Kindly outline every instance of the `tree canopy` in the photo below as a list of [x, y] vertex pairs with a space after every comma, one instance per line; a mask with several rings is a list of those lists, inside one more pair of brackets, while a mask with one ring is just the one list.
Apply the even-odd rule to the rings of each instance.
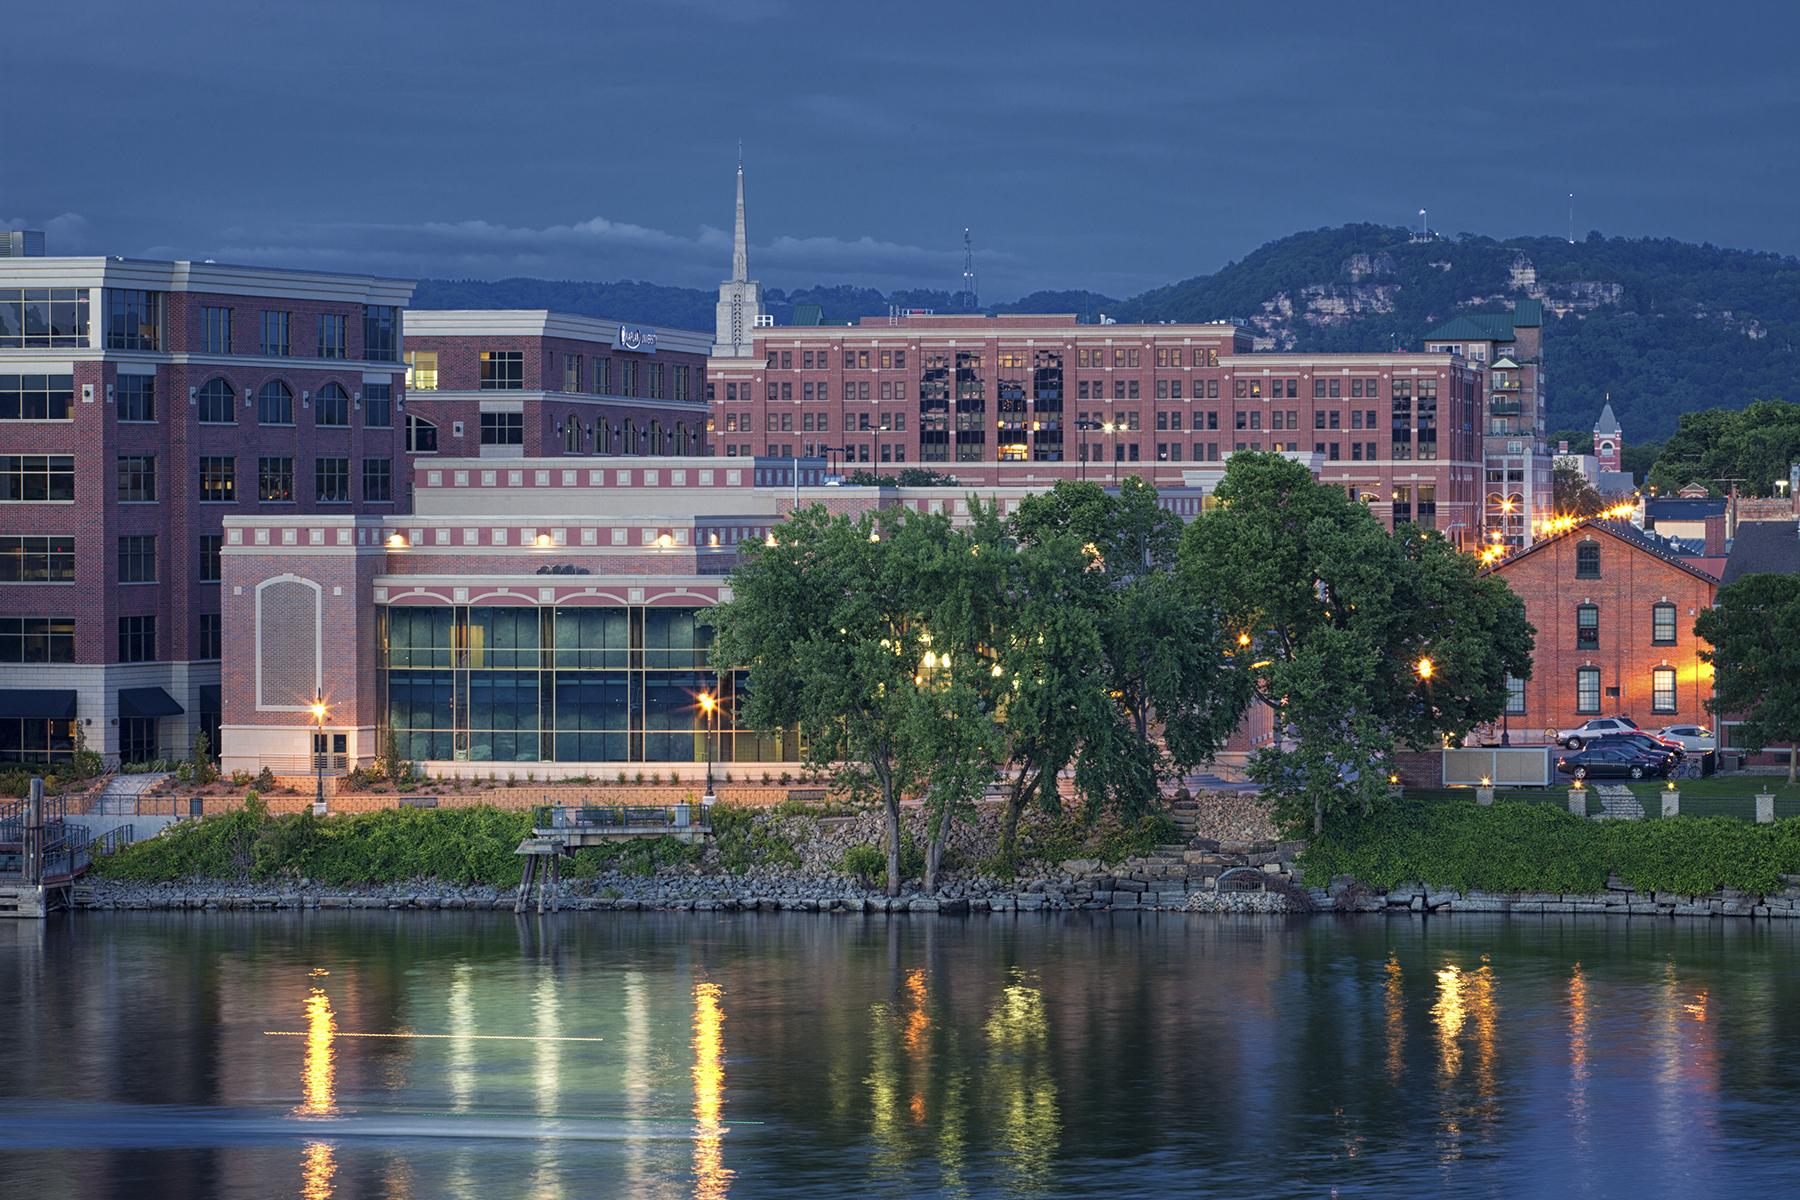
[[900, 802], [917, 797], [929, 810], [926, 883], [934, 881], [951, 826], [997, 780], [1007, 789], [1001, 856], [1011, 857], [1021, 814], [1032, 806], [1056, 810], [1066, 775], [1086, 812], [1132, 817], [1157, 803], [1173, 781], [1219, 752], [1254, 700], [1271, 708], [1278, 741], [1258, 754], [1253, 769], [1293, 818], [1308, 817], [1316, 830], [1336, 811], [1365, 810], [1389, 795], [1388, 770], [1396, 746], [1426, 747], [1497, 718], [1506, 698], [1506, 675], [1528, 675], [1532, 635], [1517, 596], [1440, 536], [1408, 526], [1389, 534], [1364, 507], [1278, 454], [1234, 454], [1211, 510], [1185, 530], [1146, 483], [1130, 477], [1115, 492], [1068, 480], [1022, 502], [1010, 519], [974, 500], [965, 523], [900, 507], [846, 517], [815, 507], [797, 511], [765, 542], [742, 545], [729, 600], [714, 609], [714, 663], [749, 673], [738, 721], [758, 728], [798, 726], [808, 758], [853, 791], [878, 797], [885, 812], [890, 893], [901, 886]]
[[1529, 675], [1532, 633], [1519, 598], [1496, 577], [1478, 574], [1476, 562], [1437, 535], [1408, 526], [1389, 534], [1362, 505], [1315, 481], [1305, 467], [1274, 454], [1238, 454], [1230, 460], [1213, 509], [1189, 526], [1181, 546], [1182, 577], [1194, 594], [1217, 597], [1237, 638], [1257, 700], [1273, 709], [1275, 743], [1259, 751], [1252, 769], [1292, 819], [1308, 818], [1316, 832], [1336, 810], [1366, 811], [1389, 795], [1389, 765], [1398, 744], [1420, 749], [1497, 718], [1506, 697], [1506, 675]]
[[1800, 744], [1800, 575], [1760, 573], [1745, 576], [1718, 591], [1715, 606], [1698, 614], [1694, 633], [1710, 646], [1700, 656], [1714, 667], [1714, 695], [1707, 702], [1709, 712], [1739, 720], [1735, 738], [1754, 753], [1772, 744], [1789, 745], [1789, 782], [1795, 782], [1796, 746]]
[[1681, 414], [1676, 432], [1665, 441], [1649, 472], [1647, 482], [1663, 494], [1673, 495], [1689, 483], [1699, 483], [1720, 494], [1729, 490], [1728, 480], [1739, 480], [1738, 489], [1748, 495], [1774, 495], [1776, 481], [1788, 481], [1790, 464], [1800, 460], [1800, 404], [1760, 399], [1741, 411], [1706, 409]]

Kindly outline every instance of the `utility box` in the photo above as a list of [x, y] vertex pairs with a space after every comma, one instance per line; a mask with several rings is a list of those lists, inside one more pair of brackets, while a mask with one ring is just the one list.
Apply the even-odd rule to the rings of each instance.
[[1546, 787], [1554, 782], [1554, 747], [1546, 745], [1502, 747], [1447, 748], [1442, 751], [1443, 786]]

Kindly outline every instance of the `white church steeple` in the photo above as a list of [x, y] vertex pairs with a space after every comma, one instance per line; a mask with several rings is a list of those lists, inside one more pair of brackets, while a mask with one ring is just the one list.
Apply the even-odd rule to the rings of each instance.
[[731, 278], [721, 284], [716, 313], [715, 343], [712, 352], [713, 357], [730, 358], [746, 357], [752, 355], [752, 332], [761, 322], [762, 310], [759, 284], [748, 276], [746, 219], [742, 151], [740, 142], [736, 187], [736, 201]]

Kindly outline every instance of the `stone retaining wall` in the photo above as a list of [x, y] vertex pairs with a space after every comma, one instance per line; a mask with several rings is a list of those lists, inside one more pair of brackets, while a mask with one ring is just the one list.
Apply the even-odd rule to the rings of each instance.
[[1598, 894], [1460, 892], [1412, 884], [1382, 892], [1362, 887], [1349, 877], [1338, 877], [1325, 889], [1308, 889], [1319, 907], [1340, 912], [1397, 914], [1474, 912], [1528, 915], [1585, 913], [1615, 916], [1660, 917], [1759, 917], [1775, 919], [1800, 918], [1800, 878], [1789, 878], [1782, 892], [1761, 896], [1725, 889], [1710, 895], [1692, 896], [1663, 892], [1637, 892], [1615, 877], [1609, 878], [1606, 891]]
[[[1054, 882], [1036, 881], [1023, 889], [972, 894], [961, 888], [930, 895], [911, 893], [893, 897], [861, 889], [849, 880], [834, 885], [801, 881], [728, 881], [702, 877], [696, 887], [648, 879], [566, 882], [558, 904], [563, 911], [684, 911], [906, 914], [951, 916], [1069, 911], [1288, 913], [1289, 898], [1276, 893], [1127, 893], [1133, 902], [1118, 902]], [[100, 879], [77, 893], [75, 907], [88, 911], [191, 910], [199, 911], [384, 910], [433, 911], [511, 911], [516, 900], [513, 890], [479, 886], [466, 888], [425, 884], [355, 890], [244, 886], [198, 882], [181, 885], [139, 885]]]

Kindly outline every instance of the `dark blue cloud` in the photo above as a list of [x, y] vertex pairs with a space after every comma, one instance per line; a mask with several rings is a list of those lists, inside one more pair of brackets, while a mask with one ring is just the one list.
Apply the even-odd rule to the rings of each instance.
[[56, 248], [78, 252], [166, 253], [431, 275], [631, 276], [705, 287], [723, 273], [736, 139], [747, 145], [755, 271], [773, 287], [829, 281], [955, 287], [962, 227], [974, 227], [984, 292], [996, 299], [1051, 285], [1125, 292], [1203, 271], [1294, 229], [1361, 219], [1405, 224], [1422, 205], [1443, 231], [1560, 233], [1572, 189], [1578, 227], [1800, 252], [1790, 198], [1800, 180], [1800, 95], [1788, 55], [1800, 38], [1800, 9], [1767, 3], [1593, 5], [1529, 2], [1471, 8], [1295, 3], [1276, 8], [1185, 3], [824, 5], [782, 0], [674, 0], [631, 7], [575, 1], [260, 4], [89, 0], [77, 6], [20, 5], [0, 51], [13, 116], [0, 123], [0, 220], [51, 227]]

